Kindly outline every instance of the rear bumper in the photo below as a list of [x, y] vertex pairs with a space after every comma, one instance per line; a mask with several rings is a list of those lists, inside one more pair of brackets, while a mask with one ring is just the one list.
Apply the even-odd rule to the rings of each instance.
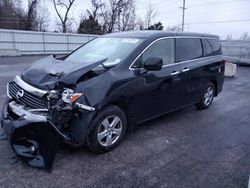
[[28, 111], [22, 106], [19, 105], [14, 102], [6, 103], [4, 105], [1, 122], [1, 125], [9, 141], [12, 148], [17, 155], [19, 157], [30, 165], [35, 167], [46, 168], [47, 170], [51, 170], [54, 159], [58, 149], [59, 144], [59, 140], [58, 136], [51, 125], [47, 120], [46, 116], [32, 113], [33, 112]]

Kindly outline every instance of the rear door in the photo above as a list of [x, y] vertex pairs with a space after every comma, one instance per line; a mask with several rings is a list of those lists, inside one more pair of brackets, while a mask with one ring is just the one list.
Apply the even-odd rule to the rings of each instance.
[[[163, 59], [163, 68], [159, 71], [148, 71], [144, 73], [137, 76], [136, 81], [136, 90], [138, 90], [137, 94], [133, 96], [130, 106], [132, 113], [136, 118], [138, 122], [140, 122], [162, 114], [167, 112], [178, 107], [180, 99], [180, 92], [181, 86], [179, 74], [180, 73], [180, 69], [179, 65], [175, 63], [175, 40], [172, 38], [164, 38], [166, 39], [161, 39], [155, 42], [149, 47], [145, 51], [138, 60], [143, 64], [149, 57], [157, 57]], [[139, 65], [141, 63], [135, 62]]]
[[200, 38], [176, 38], [176, 51], [177, 61], [180, 66], [180, 77], [182, 85], [181, 93], [183, 100], [183, 104], [181, 105], [185, 105], [196, 102], [200, 100], [200, 95], [202, 87], [202, 83], [205, 75], [204, 68], [205, 65], [203, 59], [203, 49], [202, 45], [201, 40]]

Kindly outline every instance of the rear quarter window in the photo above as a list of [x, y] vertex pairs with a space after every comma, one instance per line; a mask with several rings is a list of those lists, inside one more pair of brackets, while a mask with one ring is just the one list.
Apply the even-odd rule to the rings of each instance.
[[213, 54], [213, 48], [211, 43], [206, 39], [204, 39], [203, 42], [205, 52], [205, 56], [212, 56]]
[[198, 58], [203, 57], [203, 50], [201, 42], [201, 39], [197, 38], [180, 38], [176, 39], [176, 45], [177, 61], [179, 61], [177, 62], [190, 60]]
[[[222, 54], [221, 45], [219, 39], [205, 39], [204, 48], [205, 46], [206, 52], [206, 56], [220, 55]], [[212, 47], [212, 52], [211, 50]]]

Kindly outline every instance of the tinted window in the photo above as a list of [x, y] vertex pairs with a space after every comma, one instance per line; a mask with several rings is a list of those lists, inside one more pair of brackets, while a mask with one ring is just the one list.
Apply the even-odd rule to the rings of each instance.
[[209, 56], [213, 55], [213, 51], [212, 44], [206, 39], [204, 39], [204, 46], [205, 52], [205, 56]]
[[197, 38], [179, 38], [177, 39], [176, 40], [176, 45], [178, 62], [183, 61], [191, 60], [197, 58], [199, 58], [203, 56], [203, 52], [201, 42], [201, 40]]
[[164, 39], [157, 41], [150, 46], [142, 55], [141, 58], [141, 62], [145, 62], [149, 57], [157, 57], [162, 59], [163, 61], [163, 65], [165, 65], [169, 64], [174, 63], [175, 57], [175, 46], [174, 39]]
[[213, 51], [212, 55], [218, 55], [222, 54], [221, 50], [221, 46], [219, 40], [217, 39], [207, 39], [208, 43], [212, 46]]

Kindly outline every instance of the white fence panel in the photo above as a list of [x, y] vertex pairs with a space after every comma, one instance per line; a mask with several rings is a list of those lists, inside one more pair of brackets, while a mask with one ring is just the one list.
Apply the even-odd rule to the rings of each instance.
[[221, 41], [221, 42], [223, 53], [229, 59], [234, 62], [238, 62], [250, 64], [250, 41], [248, 40], [232, 40], [228, 41]]
[[13, 55], [13, 52], [16, 52], [16, 55], [24, 55], [47, 54], [65, 54], [70, 52], [92, 39], [98, 37], [97, 35], [93, 35], [65, 33], [40, 32], [26, 31], [8, 30], [0, 29], [0, 55]]

